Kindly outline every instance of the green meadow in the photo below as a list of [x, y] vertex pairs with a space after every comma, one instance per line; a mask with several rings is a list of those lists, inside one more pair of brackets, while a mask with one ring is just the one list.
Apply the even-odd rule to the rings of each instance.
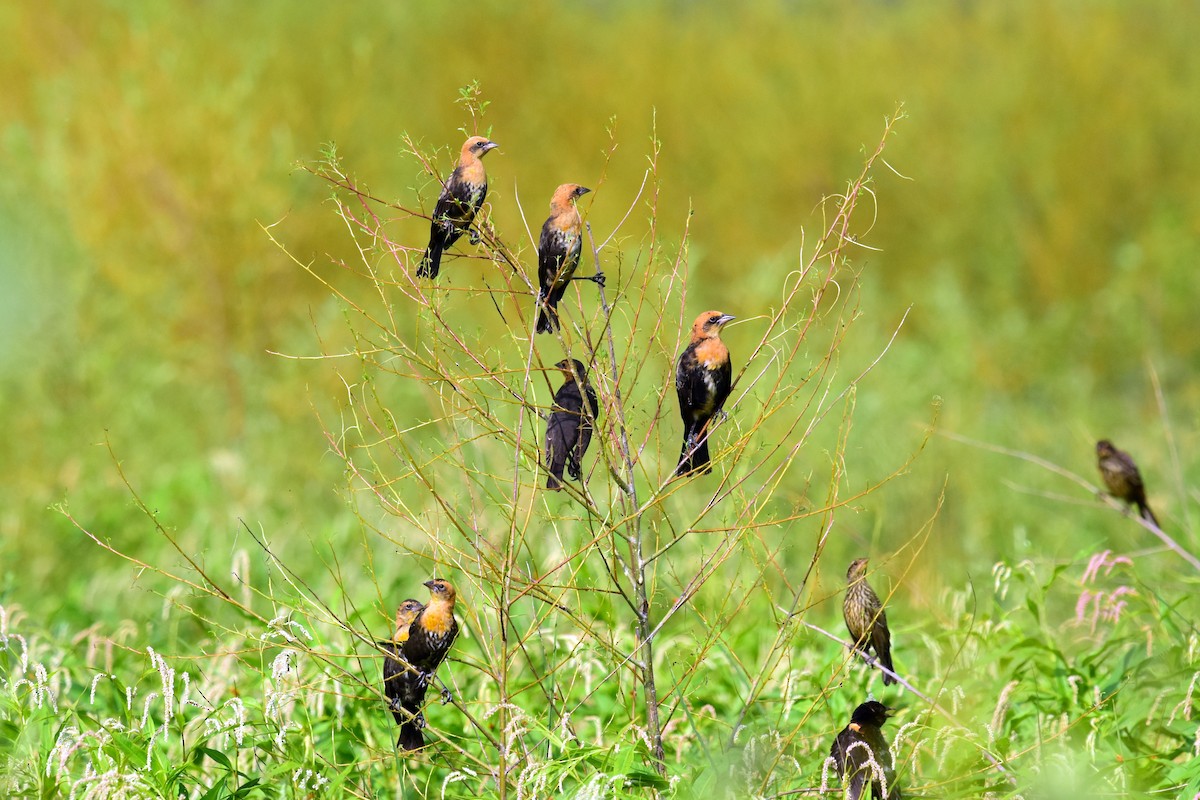
[[[14, 2], [0, 13], [0, 416], [0, 796], [51, 798], [750, 798], [843, 797], [828, 748], [857, 705], [872, 697], [900, 709], [886, 727], [905, 798], [1200, 797], [1200, 536], [1200, 286], [1199, 7], [1188, 2], [835, 2], [125, 3], [92, 4]], [[457, 586], [460, 635], [428, 698], [424, 751], [400, 754], [379, 678], [396, 606], [436, 575]], [[737, 381], [712, 439], [714, 473], [671, 481], [682, 435], [672, 381], [693, 318], [708, 308], [737, 316], [724, 332]], [[533, 335], [537, 237], [553, 188], [568, 181], [592, 188], [578, 203], [589, 229], [580, 275], [603, 269], [605, 288], [577, 281], [566, 295], [562, 335]], [[415, 278], [435, 199], [465, 136], [493, 138], [481, 242], [454, 245], [436, 282]], [[538, 457], [561, 357], [585, 361], [602, 405], [583, 480], [550, 494]], [[886, 606], [900, 686], [848, 650], [840, 609], [847, 565], [862, 556]], [[1103, 437], [1135, 456], [1163, 529], [1156, 532], [1103, 492], [1093, 447]]]

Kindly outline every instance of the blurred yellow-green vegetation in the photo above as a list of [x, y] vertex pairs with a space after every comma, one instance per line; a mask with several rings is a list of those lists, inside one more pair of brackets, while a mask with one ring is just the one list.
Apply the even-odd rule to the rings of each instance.
[[[0, 605], [22, 607], [45, 626], [66, 631], [156, 613], [168, 588], [95, 547], [54, 507], [65, 506], [83, 526], [152, 564], [174, 560], [121, 483], [119, 468], [188, 552], [226, 566], [235, 550], [255, 548], [240, 523], [268, 533], [282, 554], [301, 558], [361, 526], [317, 416], [336, 418], [346, 390], [331, 362], [307, 357], [349, 348], [341, 303], [269, 241], [267, 230], [332, 285], [350, 285], [353, 246], [322, 182], [303, 170], [329, 142], [373, 195], [429, 210], [438, 187], [403, 150], [403, 135], [438, 152], [447, 170], [472, 119], [455, 99], [474, 80], [488, 103], [481, 125], [502, 147], [488, 157], [492, 224], [512, 243], [527, 245], [555, 185], [569, 181], [601, 188], [581, 206], [601, 237], [621, 220], [641, 185], [653, 136], [661, 145], [658, 235], [677, 244], [689, 227], [690, 309], [718, 306], [745, 319], [766, 312], [822, 227], [823, 198], [845, 189], [900, 103], [905, 113], [877, 174], [875, 224], [852, 266], [862, 277], [862, 316], [841, 357], [860, 366], [881, 352], [908, 311], [895, 342], [858, 393], [852, 463], [877, 478], [904, 461], [927, 427], [1037, 455], [1094, 480], [1093, 442], [1105, 436], [1136, 455], [1166, 528], [1191, 530], [1200, 475], [1200, 336], [1196, 332], [1200, 253], [1200, 48], [1200, 5], [1180, 2], [527, 2], [470, 3], [11, 3], [0, 6], [0, 264], [0, 475]], [[987, 584], [993, 563], [1031, 558], [1079, 565], [1081, 552], [1144, 546], [1143, 530], [1086, 506], [1091, 497], [1033, 465], [936, 435], [907, 474], [857, 507], [832, 546], [838, 564], [870, 547], [899, 547], [946, 498], [925, 555], [896, 590], [905, 607], [934, 613], [942, 585]], [[460, 288], [484, 281], [488, 262], [456, 257], [443, 264], [443, 282]], [[397, 218], [390, 231], [413, 248], [425, 244], [427, 221]], [[649, 221], [641, 202], [620, 235], [635, 254]], [[831, 453], [812, 453], [811, 471], [821, 476]], [[483, 333], [503, 326], [492, 317], [476, 322]], [[737, 362], [739, 327], [726, 336]], [[630, 259], [608, 270], [645, 269]]]
[[[908, 114], [886, 156], [897, 173], [878, 180], [878, 220], [858, 263], [865, 277], [863, 352], [879, 348], [910, 305], [908, 321], [859, 402], [859, 443], [886, 463], [904, 452], [940, 397], [940, 429], [1035, 453], [1090, 475], [1091, 442], [1105, 435], [1138, 454], [1168, 519], [1188, 508], [1168, 479], [1168, 434], [1148, 377], [1153, 367], [1178, 427], [1169, 431], [1189, 465], [1200, 393], [1195, 266], [1200, 258], [1200, 153], [1191, 144], [1200, 125], [1200, 57], [1192, 41], [1200, 11], [1185, 3], [511, 3], [359, 5], [117, 2], [90, 5], [14, 3], [0, 9], [9, 44], [0, 54], [0, 308], [4, 436], [0, 559], [7, 596], [50, 615], [63, 603], [106, 617], [111, 566], [48, 507], [60, 502], [123, 545], [140, 538], [103, 441], [107, 439], [133, 481], [195, 547], [228, 546], [240, 517], [316, 539], [348, 521], [339, 493], [341, 464], [329, 457], [312, 411], [335, 403], [340, 388], [330, 368], [270, 354], [317, 354], [319, 337], [339, 336], [338, 307], [326, 290], [272, 247], [261, 226], [270, 225], [293, 253], [333, 280], [349, 244], [319, 182], [294, 168], [331, 140], [375, 194], [428, 207], [436, 188], [401, 151], [401, 134], [440, 148], [448, 165], [470, 119], [454, 101], [461, 86], [478, 79], [490, 104], [483, 122], [503, 148], [490, 157], [494, 225], [515, 240], [523, 229], [517, 197], [533, 227], [557, 182], [598, 183], [611, 128], [620, 145], [588, 214], [599, 232], [619, 221], [641, 181], [652, 129], [662, 144], [660, 234], [677, 241], [691, 212], [692, 307], [718, 302], [745, 318], [773, 303], [780, 275], [800, 262], [803, 228], [819, 229], [821, 197], [839, 191], [900, 101]], [[872, 524], [913, 531], [944, 479], [949, 483], [939, 546], [978, 570], [1002, 555], [1070, 553], [1100, 533], [1063, 518], [1062, 507], [1005, 488], [1002, 474], [1035, 488], [1046, 476], [957, 444], [937, 440]], [[482, 268], [461, 258], [449, 264], [450, 280], [468, 283]], [[419, 247], [426, 226], [412, 219], [401, 230]], [[54, 596], [29, 590], [54, 581]]]

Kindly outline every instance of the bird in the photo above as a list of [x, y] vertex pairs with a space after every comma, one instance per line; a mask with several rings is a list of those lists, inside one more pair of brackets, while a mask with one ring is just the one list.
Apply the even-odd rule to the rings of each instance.
[[[571, 478], [578, 480], [581, 476], [581, 463], [591, 441], [594, 424], [600, 410], [596, 392], [588, 382], [584, 364], [577, 359], [563, 359], [554, 366], [564, 374], [565, 381], [555, 394], [552, 411], [548, 421], [545, 440], [545, 460], [548, 470], [546, 489], [561, 491], [564, 467]], [[588, 400], [588, 411], [584, 409], [584, 396]]]
[[902, 800], [900, 790], [895, 781], [893, 758], [881, 727], [894, 710], [877, 701], [868, 701], [858, 706], [852, 714], [851, 721], [837, 736], [830, 750], [830, 756], [834, 761], [837, 774], [848, 786], [847, 797], [851, 800], [860, 800], [864, 793], [867, 781], [871, 783], [871, 796], [877, 800]]
[[1140, 516], [1157, 528], [1161, 528], [1159, 522], [1147, 503], [1144, 484], [1139, 470], [1131, 456], [1126, 452], [1119, 450], [1108, 440], [1099, 440], [1096, 445], [1098, 468], [1109, 493], [1113, 496], [1136, 507]]
[[560, 325], [556, 309], [571, 280], [591, 280], [603, 286], [603, 274], [574, 278], [582, 248], [582, 221], [575, 203], [576, 199], [592, 190], [577, 184], [568, 183], [559, 186], [554, 193], [550, 204], [551, 214], [543, 224], [538, 245], [539, 281], [538, 310], [536, 328], [537, 333], [548, 333], [557, 330]]
[[423, 583], [430, 590], [431, 598], [413, 618], [407, 629], [407, 637], [400, 645], [400, 655], [406, 675], [400, 682], [404, 711], [415, 708], [417, 713], [406, 713], [402, 724], [398, 746], [405, 750], [419, 749], [425, 744], [420, 730], [424, 725], [424, 718], [420, 712], [429, 685], [438, 667], [445, 659], [458, 633], [458, 626], [454, 616], [456, 594], [452, 585], [444, 579], [438, 578]]
[[[487, 179], [482, 157], [499, 145], [483, 136], [471, 136], [463, 145], [456, 167], [446, 181], [435, 205], [431, 220], [431, 229], [429, 243], [417, 272], [418, 277], [434, 278], [438, 275], [443, 251], [451, 247], [470, 226], [487, 195]], [[478, 236], [472, 231], [471, 242], [478, 242]]]
[[682, 452], [674, 475], [681, 476], [695, 473], [706, 474], [711, 471], [708, 443], [708, 425], [713, 416], [722, 412], [722, 407], [731, 390], [732, 370], [728, 349], [719, 337], [723, 326], [736, 317], [717, 311], [706, 311], [697, 317], [692, 327], [690, 343], [678, 359], [676, 375], [676, 387], [684, 430]]
[[[865, 654], [873, 649], [880, 662], [889, 671], [894, 672], [891, 650], [890, 633], [887, 623], [886, 613], [879, 598], [866, 580], [868, 558], [858, 558], [851, 562], [847, 572], [847, 585], [843, 606], [844, 621], [856, 648]], [[883, 674], [883, 685], [893, 684], [897, 680], [886, 670]]]
[[396, 611], [396, 628], [391, 640], [376, 642], [388, 654], [385, 658], [383, 668], [384, 693], [396, 721], [401, 727], [397, 746], [405, 750], [419, 749], [423, 744], [423, 737], [420, 731], [424, 724], [421, 708], [425, 691], [423, 686], [418, 692], [419, 674], [402, 656], [403, 645], [408, 639], [412, 624], [424, 606], [417, 600], [409, 598], [403, 601]]

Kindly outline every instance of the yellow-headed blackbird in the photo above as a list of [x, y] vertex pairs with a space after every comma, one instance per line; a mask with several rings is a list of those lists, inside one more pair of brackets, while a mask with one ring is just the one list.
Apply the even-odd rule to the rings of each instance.
[[458, 632], [458, 626], [454, 617], [455, 591], [451, 584], [443, 579], [433, 579], [423, 584], [430, 590], [431, 598], [418, 612], [408, 627], [407, 637], [399, 647], [405, 673], [399, 681], [402, 698], [401, 707], [408, 712], [411, 703], [418, 711], [414, 714], [405, 714], [406, 719], [402, 723], [398, 745], [406, 750], [418, 749], [424, 745], [421, 729], [424, 725], [423, 716], [420, 712], [429, 685], [438, 667], [445, 658]]
[[[561, 490], [564, 467], [571, 478], [578, 480], [581, 476], [581, 463], [592, 438], [594, 422], [598, 418], [599, 406], [596, 392], [588, 382], [583, 362], [573, 359], [565, 359], [554, 365], [564, 374], [565, 382], [555, 393], [553, 409], [548, 421], [545, 442], [545, 461], [549, 471], [545, 488], [552, 490]], [[584, 409], [584, 396], [588, 401], [589, 411]]]
[[876, 701], [868, 701], [858, 706], [852, 714], [851, 722], [837, 735], [829, 754], [834, 760], [837, 772], [848, 788], [847, 796], [852, 800], [858, 800], [863, 796], [868, 780], [871, 786], [871, 796], [877, 800], [901, 800], [901, 792], [895, 782], [893, 758], [881, 728], [893, 710]]
[[1136, 507], [1141, 517], [1150, 522], [1156, 527], [1161, 528], [1157, 519], [1147, 504], [1144, 484], [1138, 468], [1129, 453], [1118, 450], [1109, 440], [1099, 440], [1096, 445], [1099, 471], [1110, 494], [1119, 499]]
[[720, 339], [721, 328], [736, 317], [717, 311], [706, 311], [697, 317], [692, 328], [690, 343], [678, 359], [676, 385], [684, 431], [682, 451], [675, 475], [679, 476], [695, 473], [705, 474], [711, 471], [708, 441], [710, 419], [720, 411], [731, 390], [732, 370], [728, 349]]
[[[457, 165], [447, 180], [437, 201], [432, 215], [430, 241], [417, 273], [419, 277], [436, 277], [439, 272], [442, 253], [456, 242], [463, 232], [468, 229], [487, 195], [487, 179], [482, 157], [498, 145], [482, 136], [472, 136], [463, 144]], [[472, 242], [477, 241], [477, 236], [472, 232]]]
[[[888, 628], [886, 614], [879, 598], [866, 580], [868, 558], [859, 558], [852, 562], [847, 572], [847, 587], [844, 598], [843, 611], [845, 623], [856, 648], [867, 654], [872, 648], [883, 666], [894, 672], [891, 654], [890, 632]], [[883, 683], [887, 685], [897, 682], [890, 674], [884, 672]]]
[[403, 644], [408, 640], [411, 625], [424, 606], [416, 599], [407, 599], [401, 603], [396, 612], [396, 628], [391, 641], [377, 643], [390, 655], [385, 657], [383, 668], [384, 692], [396, 722], [401, 725], [400, 737], [396, 745], [406, 750], [417, 749], [423, 745], [423, 738], [420, 730], [424, 723], [421, 708], [424, 696], [424, 686], [418, 691], [419, 673], [404, 660], [402, 653]]
[[[538, 333], [554, 332], [559, 326], [557, 307], [574, 275], [579, 262], [582, 246], [582, 222], [574, 200], [591, 190], [577, 184], [568, 183], [557, 187], [550, 204], [551, 213], [542, 227], [538, 248], [540, 289], [538, 298], [539, 306], [536, 327]], [[603, 283], [603, 276], [595, 275], [579, 279]]]

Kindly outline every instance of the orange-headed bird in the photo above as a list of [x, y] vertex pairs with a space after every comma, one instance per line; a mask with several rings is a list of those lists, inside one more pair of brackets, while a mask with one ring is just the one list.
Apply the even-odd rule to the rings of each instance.
[[[564, 374], [565, 382], [555, 393], [553, 410], [548, 421], [545, 442], [545, 461], [549, 471], [545, 488], [552, 490], [561, 490], [564, 468], [572, 479], [581, 478], [581, 463], [592, 438], [594, 423], [598, 416], [599, 406], [596, 392], [588, 382], [583, 362], [573, 359], [565, 359], [554, 365]], [[590, 413], [584, 410], [584, 399], [586, 395]]]
[[430, 590], [431, 598], [421, 609], [408, 627], [408, 636], [401, 646], [401, 654], [406, 666], [413, 674], [411, 690], [418, 712], [408, 717], [401, 727], [399, 746], [407, 750], [419, 749], [424, 743], [421, 731], [425, 721], [419, 711], [423, 703], [426, 692], [435, 672], [447, 655], [458, 633], [458, 626], [454, 616], [456, 594], [452, 585], [444, 579], [433, 579], [423, 584]]
[[1107, 489], [1111, 495], [1136, 507], [1141, 517], [1161, 529], [1158, 521], [1147, 503], [1144, 483], [1139, 470], [1131, 456], [1126, 452], [1118, 450], [1109, 440], [1100, 440], [1096, 445], [1099, 469]]
[[[574, 275], [580, 259], [582, 244], [582, 221], [575, 203], [576, 199], [591, 190], [577, 184], [563, 184], [557, 188], [550, 203], [551, 213], [542, 227], [538, 248], [540, 289], [538, 299], [539, 306], [536, 327], [537, 333], [548, 333], [558, 329], [560, 324], [557, 312], [557, 307]], [[578, 278], [603, 283], [602, 274]]]
[[421, 709], [425, 691], [423, 685], [418, 692], [419, 673], [404, 660], [402, 649], [409, 636], [411, 625], [424, 606], [416, 599], [407, 599], [401, 603], [396, 612], [396, 627], [391, 641], [377, 642], [389, 655], [385, 657], [383, 668], [384, 692], [396, 722], [401, 725], [400, 737], [396, 745], [406, 750], [418, 749], [424, 744], [420, 730], [424, 723]]
[[690, 343], [678, 359], [676, 385], [684, 431], [682, 451], [675, 475], [680, 476], [695, 473], [706, 474], [711, 471], [708, 443], [709, 421], [720, 411], [731, 390], [732, 370], [728, 349], [720, 338], [721, 328], [736, 317], [717, 311], [706, 311], [698, 316], [693, 324]]
[[[499, 145], [481, 136], [472, 136], [463, 144], [457, 165], [447, 180], [439, 196], [432, 216], [430, 240], [423, 259], [417, 271], [417, 276], [433, 278], [438, 275], [442, 253], [456, 242], [463, 232], [468, 229], [487, 196], [487, 178], [482, 158], [485, 154]], [[472, 242], [478, 241], [477, 235], [471, 232]]]

